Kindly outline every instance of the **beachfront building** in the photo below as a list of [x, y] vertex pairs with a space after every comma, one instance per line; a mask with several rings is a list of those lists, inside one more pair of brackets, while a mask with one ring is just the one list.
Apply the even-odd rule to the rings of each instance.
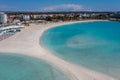
[[22, 22], [18, 19], [14, 19], [12, 23], [15, 24]]
[[8, 22], [12, 22], [17, 19], [21, 21], [22, 22], [27, 21], [32, 22], [36, 22], [38, 19], [41, 23], [41, 20], [50, 21], [56, 21], [54, 22], [63, 21], [77, 20], [92, 19], [110, 19], [108, 18], [112, 16], [109, 15], [114, 14], [113, 12], [96, 12], [86, 11], [82, 11], [80, 12], [5, 12], [8, 16]]
[[114, 16], [115, 18], [120, 19], [120, 13], [116, 13]]
[[120, 12], [118, 12], [113, 15], [112, 16], [110, 19], [110, 20], [115, 21], [119, 21], [120, 23]]
[[0, 15], [0, 23], [2, 24], [7, 23], [7, 14], [1, 12]]
[[23, 15], [23, 20], [27, 21], [30, 20], [30, 15]]

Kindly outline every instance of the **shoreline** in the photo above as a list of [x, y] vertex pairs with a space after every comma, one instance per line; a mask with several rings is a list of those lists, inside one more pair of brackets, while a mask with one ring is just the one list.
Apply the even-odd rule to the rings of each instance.
[[51, 28], [60, 26], [65, 25], [73, 24], [78, 23], [86, 22], [103, 21], [101, 20], [89, 20], [85, 21], [79, 21], [65, 22], [55, 23], [41, 24], [37, 25], [33, 24], [29, 27], [26, 28], [22, 31], [21, 32], [14, 35], [9, 38], [4, 40], [0, 42], [1, 46], [0, 44], [0, 52], [6, 53], [10, 52], [8, 53], [13, 53], [25, 55], [33, 57], [44, 60], [45, 61], [51, 65], [57, 68], [63, 72], [69, 77], [72, 79], [70, 80], [116, 80], [109, 76], [96, 72], [93, 71], [80, 66], [78, 66], [69, 62], [66, 61], [53, 54], [52, 52], [45, 48], [45, 46], [41, 44], [40, 40], [42, 35], [46, 30]]

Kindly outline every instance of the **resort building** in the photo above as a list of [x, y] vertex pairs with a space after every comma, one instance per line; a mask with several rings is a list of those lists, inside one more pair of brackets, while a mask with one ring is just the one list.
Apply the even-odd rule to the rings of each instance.
[[30, 15], [23, 15], [23, 19], [26, 21], [30, 20]]
[[2, 24], [7, 23], [7, 14], [1, 12], [0, 15], [0, 23]]
[[110, 20], [115, 21], [119, 21], [120, 23], [120, 12], [116, 12], [115, 14], [109, 15], [111, 16]]
[[112, 16], [109, 15], [114, 15], [114, 12], [93, 12], [89, 11], [73, 12], [11, 12], [7, 11], [9, 12], [5, 11], [7, 12], [1, 13], [0, 14], [1, 19], [0, 17], [0, 23], [7, 23], [5, 22], [12, 23], [18, 23], [22, 22], [24, 23], [25, 21], [34, 22], [41, 22], [41, 20], [48, 21], [56, 21], [54, 22], [59, 21], [63, 21], [76, 20], [91, 19], [108, 19]]
[[115, 18], [120, 19], [120, 13], [116, 13], [114, 16]]

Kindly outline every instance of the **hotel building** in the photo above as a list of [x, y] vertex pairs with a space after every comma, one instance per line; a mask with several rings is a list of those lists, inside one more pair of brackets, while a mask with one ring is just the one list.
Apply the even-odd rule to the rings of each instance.
[[0, 23], [2, 24], [7, 23], [7, 14], [1, 12], [0, 15]]

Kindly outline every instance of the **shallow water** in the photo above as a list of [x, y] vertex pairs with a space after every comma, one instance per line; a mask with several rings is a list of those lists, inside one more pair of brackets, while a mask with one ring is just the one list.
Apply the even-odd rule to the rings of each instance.
[[75, 63], [88, 68], [114, 77], [120, 79], [120, 24], [119, 22], [105, 21], [101, 21], [99, 22], [95, 22], [79, 23], [70, 25], [66, 25], [58, 27], [53, 28], [48, 30], [44, 33], [42, 37], [42, 41], [41, 41], [43, 44], [44, 45], [53, 52], [60, 57], [71, 62]]
[[25, 56], [13, 54], [10, 54], [0, 53], [0, 80], [69, 80], [68, 77], [63, 74], [63, 73], [56, 69], [44, 62], [40, 60], [33, 58]]

